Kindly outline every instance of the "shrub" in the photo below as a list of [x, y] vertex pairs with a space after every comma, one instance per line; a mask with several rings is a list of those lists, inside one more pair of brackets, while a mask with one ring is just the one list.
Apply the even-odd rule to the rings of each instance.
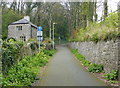
[[32, 43], [31, 42], [30, 47], [33, 51], [37, 48], [35, 43]]
[[90, 73], [91, 72], [96, 72], [96, 73], [104, 71], [103, 70], [103, 65], [99, 64], [91, 64], [88, 69]]
[[9, 70], [6, 76], [4, 76], [4, 78], [2, 80], [3, 83], [1, 84], [4, 86], [28, 86], [32, 84], [30, 83], [33, 83], [36, 79], [37, 74], [38, 76], [39, 71], [39, 67], [45, 66], [48, 62], [49, 58], [49, 56], [44, 53], [42, 49], [41, 52], [35, 55], [31, 56], [27, 56], [18, 63], [12, 66]]
[[55, 53], [55, 50], [48, 50], [44, 49], [43, 51], [46, 55], [51, 56]]
[[103, 21], [99, 23], [95, 22], [94, 23], [90, 23], [89, 26], [84, 29], [83, 28], [75, 30], [76, 32], [73, 33], [75, 34], [72, 34], [69, 40], [70, 41], [78, 41], [82, 42], [87, 41], [92, 41], [96, 43], [99, 41], [103, 40], [107, 41], [106, 40], [116, 39], [119, 38], [120, 34], [120, 33], [117, 27], [118, 25], [118, 14], [115, 12], [117, 11], [110, 13], [107, 18]]
[[15, 42], [17, 40], [14, 38], [9, 38], [8, 37], [7, 42]]
[[28, 38], [28, 42], [33, 42], [38, 40], [34, 38], [30, 38], [29, 40]]
[[71, 52], [74, 54], [78, 52], [78, 50], [76, 49], [71, 49]]
[[90, 66], [91, 64], [91, 62], [87, 60], [83, 60], [82, 62], [84, 66]]
[[20, 57], [19, 52], [20, 48], [24, 45], [22, 44], [24, 43], [18, 42], [11, 43], [3, 42], [2, 49], [2, 63], [3, 67], [2, 71], [3, 69], [3, 74], [6, 74], [8, 69], [17, 62]]
[[113, 80], [118, 79], [118, 71], [116, 70], [112, 70], [112, 72], [107, 74], [105, 74], [105, 78], [109, 80]]

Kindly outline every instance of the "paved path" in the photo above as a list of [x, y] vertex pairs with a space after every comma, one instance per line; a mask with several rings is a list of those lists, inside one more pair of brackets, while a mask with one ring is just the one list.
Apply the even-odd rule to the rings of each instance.
[[105, 86], [105, 84], [96, 78], [91, 74], [88, 72], [86, 72], [80, 64], [79, 61], [76, 60], [73, 56], [68, 48], [63, 46], [58, 46], [60, 47], [57, 47], [58, 52], [56, 53], [48, 65], [48, 66], [43, 76], [38, 85], [39, 86]]

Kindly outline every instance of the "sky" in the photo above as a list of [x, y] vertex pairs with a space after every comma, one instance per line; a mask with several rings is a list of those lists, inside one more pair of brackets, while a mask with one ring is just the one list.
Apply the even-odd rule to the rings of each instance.
[[[120, 0], [108, 0], [108, 13], [112, 12], [116, 10], [117, 10], [117, 5]], [[103, 13], [103, 6], [102, 5], [104, 0], [98, 0], [99, 3], [97, 4], [99, 7], [97, 9], [98, 19], [99, 21]], [[101, 6], [99, 6], [100, 4]]]

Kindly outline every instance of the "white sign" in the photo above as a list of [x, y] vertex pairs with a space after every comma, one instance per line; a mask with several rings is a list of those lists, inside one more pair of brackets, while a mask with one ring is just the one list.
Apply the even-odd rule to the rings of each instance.
[[37, 36], [43, 36], [43, 31], [37, 31]]
[[40, 41], [44, 40], [43, 39], [43, 37], [41, 36], [37, 36], [37, 40]]

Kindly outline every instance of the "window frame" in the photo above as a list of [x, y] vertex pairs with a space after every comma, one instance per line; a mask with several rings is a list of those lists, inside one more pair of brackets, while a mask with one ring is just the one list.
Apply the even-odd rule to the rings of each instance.
[[16, 28], [19, 32], [20, 31], [22, 30], [22, 26], [16, 26]]

